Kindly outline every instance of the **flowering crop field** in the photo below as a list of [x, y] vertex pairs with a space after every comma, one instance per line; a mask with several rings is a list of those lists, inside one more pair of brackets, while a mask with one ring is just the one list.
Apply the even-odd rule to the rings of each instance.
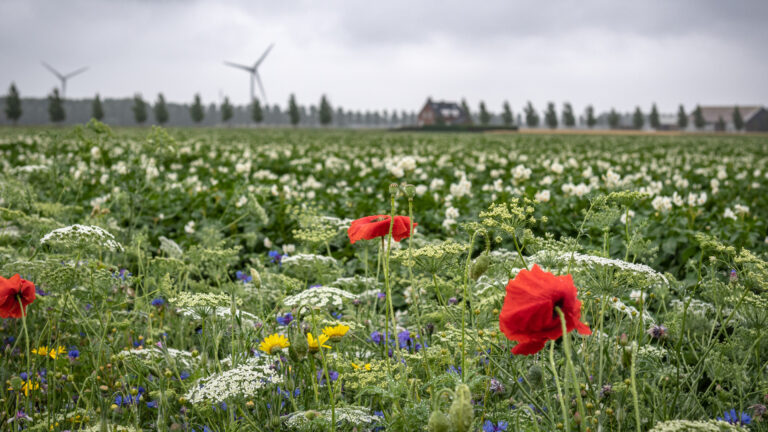
[[487, 134], [411, 134], [387, 132], [263, 130], [112, 130], [99, 122], [72, 129], [0, 129], [0, 340], [0, 431], [456, 431], [768, 431], [768, 193], [768, 141], [763, 136], [607, 136]]

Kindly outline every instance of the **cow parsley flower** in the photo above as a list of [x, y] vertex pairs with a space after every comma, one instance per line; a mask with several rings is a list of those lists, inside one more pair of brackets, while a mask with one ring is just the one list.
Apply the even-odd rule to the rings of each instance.
[[282, 379], [278, 374], [266, 361], [264, 357], [252, 357], [235, 368], [200, 379], [195, 384], [185, 396], [191, 403], [196, 404], [205, 402], [219, 404], [235, 397], [253, 397], [260, 391], [271, 385], [282, 383]]
[[117, 242], [112, 234], [100, 227], [77, 224], [57, 229], [48, 233], [40, 240], [41, 244], [56, 244], [65, 246], [74, 250], [85, 247], [105, 248], [111, 251], [122, 251], [123, 247]]
[[357, 298], [357, 296], [341, 289], [333, 287], [321, 287], [311, 288], [294, 295], [287, 297], [282, 301], [284, 305], [290, 307], [300, 307], [321, 308], [331, 306], [335, 308], [340, 308], [345, 299], [350, 300]]

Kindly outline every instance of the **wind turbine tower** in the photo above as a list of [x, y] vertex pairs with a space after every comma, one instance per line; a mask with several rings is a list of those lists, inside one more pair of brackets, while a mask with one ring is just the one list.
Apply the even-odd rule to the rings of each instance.
[[67, 74], [63, 74], [59, 72], [47, 63], [42, 62], [43, 66], [56, 76], [58, 77], [61, 82], [61, 95], [62, 99], [65, 99], [66, 93], [66, 84], [68, 79], [73, 77], [81, 73], [86, 71], [89, 67], [83, 67]]
[[257, 61], [251, 66], [225, 61], [225, 65], [241, 69], [250, 73], [250, 92], [251, 102], [255, 101], [254, 84], [254, 80], [259, 85], [260, 92], [265, 104], [267, 103], [267, 100], [265, 91], [258, 72], [259, 67], [274, 46], [274, 42], [269, 46]]

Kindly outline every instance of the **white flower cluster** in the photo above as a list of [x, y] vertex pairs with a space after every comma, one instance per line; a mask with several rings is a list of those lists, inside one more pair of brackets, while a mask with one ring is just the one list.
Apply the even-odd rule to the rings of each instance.
[[216, 373], [205, 378], [198, 380], [185, 396], [192, 404], [203, 403], [219, 403], [236, 397], [252, 397], [269, 385], [282, 383], [282, 378], [266, 362], [263, 357], [252, 357], [242, 364], [232, 369], [220, 373]]
[[471, 196], [472, 194], [471, 189], [473, 184], [465, 177], [467, 176], [462, 176], [458, 183], [451, 184], [449, 190], [450, 190], [450, 194], [457, 198], [460, 198], [464, 196]]
[[166, 353], [170, 357], [186, 366], [190, 366], [194, 362], [194, 358], [190, 352], [171, 348], [166, 348], [164, 350], [156, 346], [152, 346], [147, 348], [124, 350], [116, 354], [116, 356], [123, 359], [130, 358], [137, 358], [152, 363], [166, 358]]
[[730, 424], [724, 421], [716, 420], [699, 421], [691, 420], [671, 420], [657, 423], [649, 432], [741, 432], [746, 432], [747, 429], [739, 426]]
[[[179, 308], [188, 308], [211, 307], [229, 305], [231, 301], [229, 296], [224, 294], [208, 293], [181, 292], [177, 297], [170, 299], [170, 303]], [[241, 302], [239, 298], [237, 304]]]
[[[371, 414], [369, 409], [363, 407], [351, 406], [339, 407], [335, 408], [336, 421], [346, 423], [353, 426], [362, 426], [378, 422], [381, 418]], [[300, 411], [292, 413], [286, 421], [287, 427], [298, 429], [310, 422], [311, 419], [320, 418], [326, 422], [330, 422], [332, 418], [332, 413], [330, 408], [322, 411]]]
[[74, 247], [81, 247], [84, 245], [88, 245], [105, 248], [111, 251], [122, 251], [123, 247], [117, 242], [112, 234], [100, 227], [77, 224], [53, 230], [45, 235], [41, 240], [41, 244], [59, 243]]
[[[248, 312], [236, 309], [235, 316], [242, 321], [242, 323], [249, 326], [253, 326], [257, 323], [261, 322], [257, 316]], [[232, 317], [232, 312], [231, 307], [220, 306], [213, 308], [208, 311], [209, 315], [220, 317]], [[201, 312], [200, 308], [195, 309], [191, 308], [180, 308], [176, 311], [181, 315], [191, 318], [193, 320], [200, 320], [202, 317], [200, 313]]]
[[290, 256], [283, 257], [281, 261], [282, 265], [286, 267], [311, 265], [316, 264], [327, 266], [333, 266], [337, 263], [334, 258], [322, 255], [310, 254], [298, 254]]
[[[639, 316], [639, 311], [635, 307], [628, 305], [624, 304], [620, 299], [614, 298], [609, 301], [610, 306], [620, 312], [625, 314], [628, 318], [633, 319]], [[645, 309], [643, 312], [643, 319], [648, 323], [655, 323], [655, 320], [651, 314]]]
[[160, 250], [172, 258], [181, 258], [183, 255], [183, 251], [179, 245], [174, 241], [163, 236], [159, 236], [160, 246]]
[[317, 287], [308, 289], [292, 296], [286, 297], [283, 301], [284, 305], [290, 307], [299, 307], [322, 308], [330, 305], [340, 309], [344, 299], [354, 299], [358, 296], [335, 287]]
[[565, 253], [558, 256], [557, 259], [562, 262], [567, 262], [572, 259], [577, 263], [588, 266], [597, 265], [616, 267], [621, 269], [643, 274], [650, 280], [652, 280], [659, 284], [668, 284], [667, 279], [660, 273], [648, 266], [643, 264], [630, 263], [622, 260], [606, 258], [597, 256], [577, 253]]
[[401, 157], [390, 160], [387, 161], [387, 170], [394, 176], [398, 178], [403, 177], [406, 171], [413, 171], [416, 167], [416, 161], [414, 157], [406, 155]]

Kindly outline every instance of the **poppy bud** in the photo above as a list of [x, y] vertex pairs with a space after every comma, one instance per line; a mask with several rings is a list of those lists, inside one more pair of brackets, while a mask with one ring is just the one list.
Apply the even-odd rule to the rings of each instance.
[[533, 387], [540, 385], [543, 381], [543, 372], [541, 368], [537, 365], [533, 365], [529, 370], [527, 376], [528, 381]]
[[475, 259], [471, 269], [470, 276], [472, 279], [476, 280], [486, 272], [490, 264], [490, 257], [485, 252]]
[[308, 352], [309, 348], [306, 336], [302, 334], [292, 340], [289, 347], [289, 355], [293, 361], [298, 361], [304, 358]]
[[411, 184], [407, 184], [403, 187], [406, 197], [410, 200], [411, 198], [412, 200], [415, 195], [415, 186]]
[[430, 416], [427, 427], [429, 432], [451, 432], [451, 425], [450, 421], [446, 415], [442, 412], [438, 410], [434, 410]]
[[449, 412], [452, 423], [456, 432], [466, 432], [470, 430], [473, 418], [473, 408], [471, 402], [471, 393], [469, 387], [465, 384], [459, 384], [456, 388], [454, 394], [454, 399], [450, 407]]

